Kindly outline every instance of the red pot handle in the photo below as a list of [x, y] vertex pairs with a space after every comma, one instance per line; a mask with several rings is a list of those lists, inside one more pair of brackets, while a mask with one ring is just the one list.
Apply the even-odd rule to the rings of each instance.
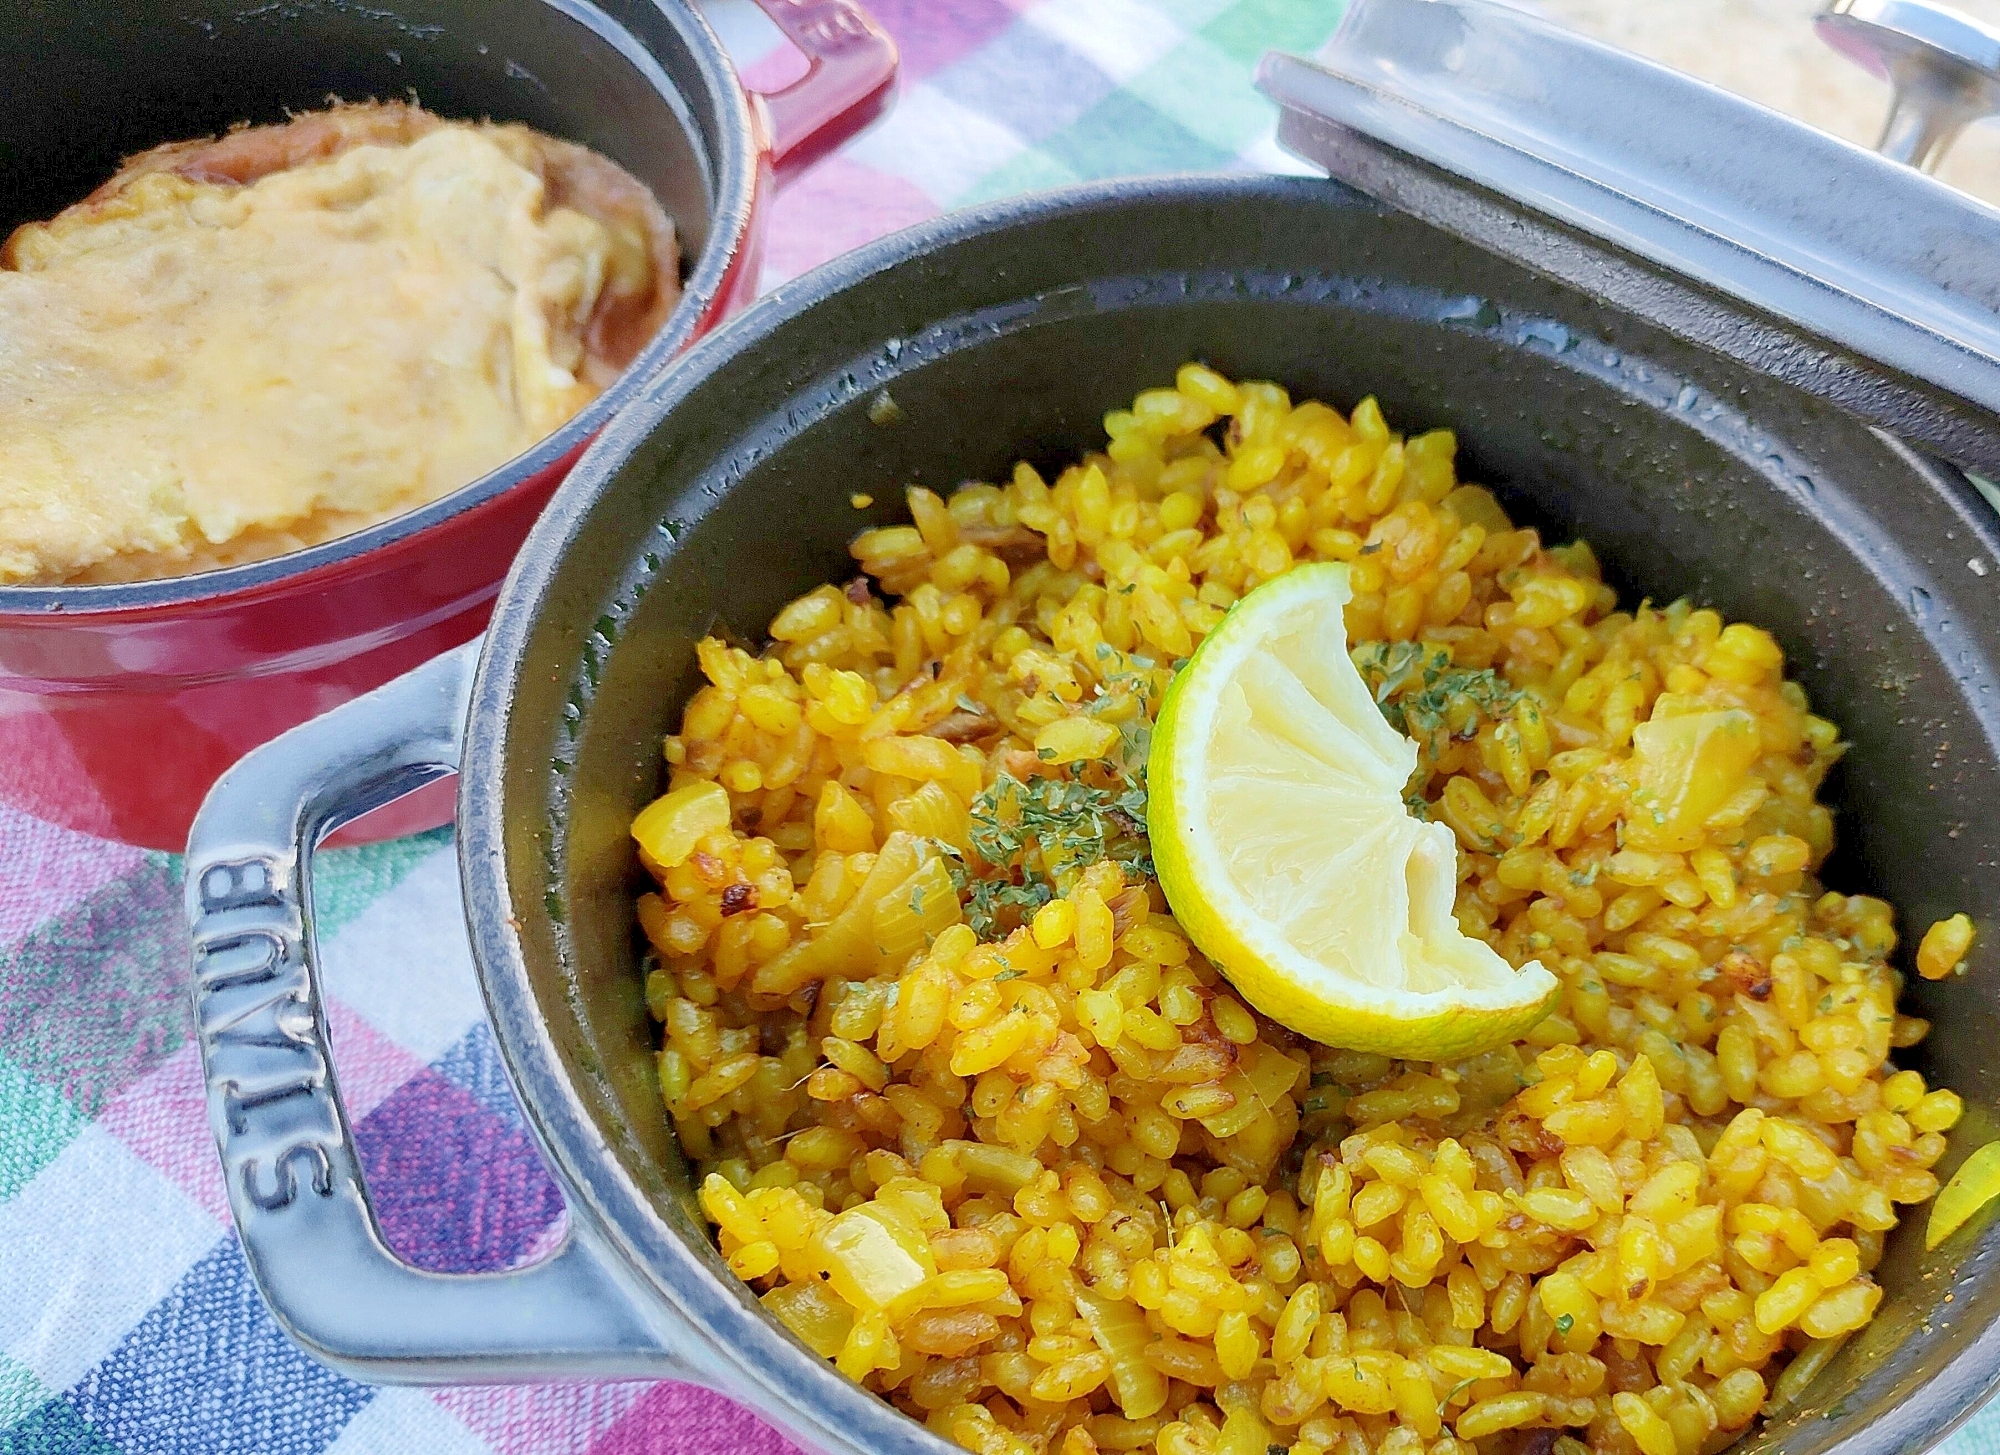
[[756, 0], [757, 4], [809, 61], [808, 73], [780, 91], [754, 95], [766, 112], [773, 167], [781, 176], [802, 169], [848, 139], [877, 118], [887, 106], [899, 64], [895, 41], [854, 0]]

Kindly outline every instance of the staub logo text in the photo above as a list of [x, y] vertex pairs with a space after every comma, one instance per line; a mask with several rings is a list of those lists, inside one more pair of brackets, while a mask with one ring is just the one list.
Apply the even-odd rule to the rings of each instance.
[[263, 857], [207, 864], [195, 888], [199, 913], [194, 926], [194, 970], [197, 1025], [208, 1073], [211, 1119], [235, 1190], [265, 1212], [286, 1208], [305, 1192], [326, 1198], [333, 1190], [333, 1154], [341, 1143], [339, 1126], [327, 1092], [328, 1067], [319, 1035], [304, 957], [303, 930], [294, 901], [284, 892], [278, 864]]

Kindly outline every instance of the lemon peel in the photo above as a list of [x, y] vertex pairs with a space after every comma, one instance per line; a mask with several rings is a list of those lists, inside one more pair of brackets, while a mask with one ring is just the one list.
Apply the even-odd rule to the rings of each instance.
[[1993, 1142], [1976, 1149], [1957, 1170], [1936, 1196], [1931, 1208], [1925, 1236], [1925, 1251], [1933, 1249], [1970, 1220], [1980, 1209], [2000, 1195], [2000, 1142]]

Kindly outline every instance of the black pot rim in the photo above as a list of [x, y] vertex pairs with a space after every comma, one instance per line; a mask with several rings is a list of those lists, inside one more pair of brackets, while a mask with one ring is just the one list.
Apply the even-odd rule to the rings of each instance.
[[[692, 1375], [787, 1413], [794, 1428], [818, 1426], [864, 1448], [901, 1455], [939, 1455], [953, 1447], [806, 1351], [722, 1279], [667, 1220], [609, 1147], [536, 999], [512, 906], [504, 768], [511, 710], [533, 630], [565, 559], [605, 487], [638, 448], [727, 362], [766, 343], [801, 314], [843, 292], [984, 232], [1139, 202], [1180, 199], [1241, 206], [1294, 189], [1328, 186], [1322, 178], [1195, 174], [1095, 182], [1010, 198], [924, 222], [857, 249], [783, 285], [697, 345], [648, 386], [589, 449], [547, 507], [502, 586], [469, 695], [459, 791], [457, 852], [466, 915], [479, 978], [501, 1052], [531, 1125], [568, 1195], [634, 1282], [695, 1330]], [[2000, 1380], [2000, 1324], [1994, 1324], [1952, 1352], [1895, 1420], [1879, 1422], [1849, 1447], [1861, 1455], [1928, 1446], [1960, 1424]], [[560, 830], [544, 851], [562, 855]]]
[[[679, 32], [724, 120], [717, 149], [709, 157], [715, 189], [707, 244], [683, 283], [682, 295], [662, 327], [607, 390], [551, 434], [494, 470], [416, 509], [326, 542], [271, 558], [205, 572], [125, 583], [54, 586], [0, 586], [0, 618], [140, 612], [209, 602], [259, 592], [312, 573], [342, 566], [376, 549], [403, 543], [451, 519], [486, 506], [588, 444], [596, 433], [635, 400], [688, 342], [742, 249], [757, 189], [758, 153], [748, 97], [721, 41], [693, 5], [656, 0], [658, 11]], [[679, 107], [680, 95], [655, 59], [631, 33], [586, 0], [542, 0], [547, 5], [601, 36], [644, 76], [657, 94]]]

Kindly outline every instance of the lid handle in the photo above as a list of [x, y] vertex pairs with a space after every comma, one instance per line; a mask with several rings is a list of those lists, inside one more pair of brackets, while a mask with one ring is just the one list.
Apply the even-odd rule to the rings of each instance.
[[1923, 0], [1831, 0], [1813, 21], [1818, 34], [1830, 46], [1893, 88], [1892, 105], [1876, 149], [1888, 158], [1932, 173], [1966, 126], [2000, 112], [2000, 32], [1952, 9]]

